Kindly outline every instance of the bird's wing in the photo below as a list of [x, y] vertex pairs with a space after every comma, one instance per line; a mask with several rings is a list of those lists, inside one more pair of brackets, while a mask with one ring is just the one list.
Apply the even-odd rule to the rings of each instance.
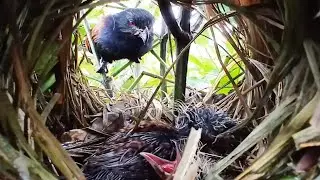
[[[105, 19], [103, 18], [99, 23], [92, 28], [91, 32], [91, 36], [94, 43], [94, 45], [97, 41], [99, 37], [100, 33], [102, 29], [103, 27], [104, 29], [105, 23]], [[85, 41], [85, 45], [87, 49], [91, 52], [92, 52], [89, 41], [88, 37], [86, 37]]]

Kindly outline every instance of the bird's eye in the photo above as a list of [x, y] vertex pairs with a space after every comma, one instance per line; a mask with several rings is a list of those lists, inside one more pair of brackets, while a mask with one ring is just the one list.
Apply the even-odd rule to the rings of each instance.
[[132, 21], [129, 21], [128, 24], [130, 26], [134, 26], [136, 24]]

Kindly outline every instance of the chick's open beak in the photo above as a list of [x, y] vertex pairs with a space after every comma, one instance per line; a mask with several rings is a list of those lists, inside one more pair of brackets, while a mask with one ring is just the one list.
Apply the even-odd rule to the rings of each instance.
[[138, 29], [135, 33], [134, 35], [138, 36], [143, 42], [145, 44], [149, 37], [149, 30], [147, 26], [145, 29]]
[[177, 163], [176, 161], [169, 161], [165, 159], [159, 157], [150, 153], [144, 152], [140, 152], [140, 156], [141, 154], [145, 159], [152, 167], [155, 171], [160, 177], [162, 179], [167, 179], [167, 178], [172, 176], [175, 171], [175, 170]]
[[140, 155], [144, 157], [146, 161], [150, 164], [158, 175], [163, 179], [171, 179], [171, 178], [175, 172], [178, 165], [181, 159], [181, 156], [176, 143], [175, 142], [176, 148], [176, 158], [174, 161], [170, 161], [159, 157], [151, 153], [144, 152], [140, 152]]

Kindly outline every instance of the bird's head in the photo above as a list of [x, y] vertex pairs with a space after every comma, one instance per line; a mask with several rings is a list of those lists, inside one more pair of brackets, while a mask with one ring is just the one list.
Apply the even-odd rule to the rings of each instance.
[[176, 158], [174, 161], [170, 161], [159, 157], [151, 153], [143, 152], [140, 153], [153, 168], [158, 175], [159, 175], [161, 179], [165, 180], [172, 179], [178, 165], [181, 159], [181, 157], [180, 153], [176, 147]]
[[116, 26], [119, 30], [120, 32], [125, 33], [133, 37], [137, 37], [141, 39], [145, 45], [148, 40], [152, 40], [154, 19], [153, 15], [147, 11], [143, 9], [137, 8], [129, 8], [125, 10], [115, 15], [114, 15]]

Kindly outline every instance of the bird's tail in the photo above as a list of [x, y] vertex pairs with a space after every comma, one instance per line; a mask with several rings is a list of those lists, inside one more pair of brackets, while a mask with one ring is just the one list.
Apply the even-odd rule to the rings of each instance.
[[[100, 30], [103, 26], [103, 24], [99, 23], [90, 30], [91, 36], [93, 43], [95, 43], [97, 41], [99, 33], [100, 33]], [[88, 36], [86, 36], [85, 41], [85, 45], [88, 51], [92, 53], [92, 49], [90, 45]]]
[[88, 37], [85, 37], [85, 39], [84, 44], [87, 50], [91, 53], [92, 53], [91, 47], [89, 41]]

